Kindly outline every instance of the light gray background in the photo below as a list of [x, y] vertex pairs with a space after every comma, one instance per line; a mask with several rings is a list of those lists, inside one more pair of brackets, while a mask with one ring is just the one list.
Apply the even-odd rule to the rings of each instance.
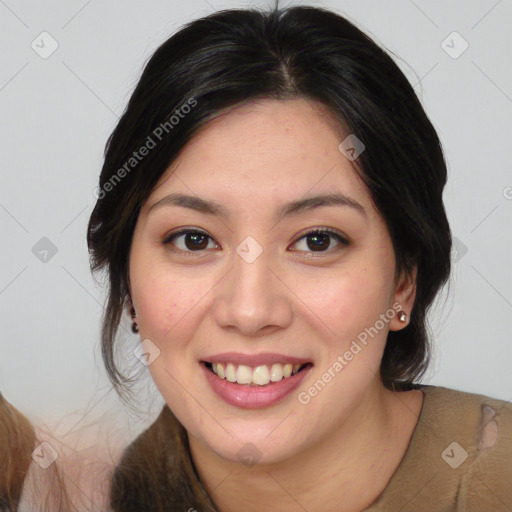
[[[205, 0], [106, 1], [102, 0], [45, 1], [0, 0], [0, 39], [3, 52], [0, 72], [1, 156], [0, 222], [1, 228], [0, 303], [1, 326], [0, 389], [6, 398], [33, 420], [59, 418], [76, 410], [92, 417], [119, 404], [105, 377], [99, 350], [99, 327], [105, 290], [90, 276], [86, 243], [86, 225], [95, 201], [93, 193], [101, 167], [104, 146], [135, 85], [144, 64], [156, 48], [185, 22], [220, 9], [266, 3]], [[334, 9], [343, 14], [401, 58], [398, 63], [413, 84], [442, 140], [449, 168], [449, 181], [444, 195], [450, 222], [458, 245], [449, 296], [431, 312], [435, 351], [429, 373], [422, 382], [475, 392], [507, 400], [512, 400], [512, 271], [512, 173], [510, 145], [512, 130], [511, 1], [340, 0], [308, 3]], [[32, 41], [42, 46], [40, 34], [45, 30], [58, 42], [58, 49], [45, 60], [31, 48]], [[42, 237], [50, 238], [58, 252], [44, 263], [31, 250]], [[451, 52], [459, 52], [461, 41], [448, 36], [456, 30], [470, 46], [456, 59], [446, 53], [441, 44], [452, 46]], [[127, 319], [124, 345], [128, 359], [139, 338], [130, 334]], [[147, 396], [160, 400], [148, 377]], [[152, 407], [149, 399], [141, 397], [142, 409]]]

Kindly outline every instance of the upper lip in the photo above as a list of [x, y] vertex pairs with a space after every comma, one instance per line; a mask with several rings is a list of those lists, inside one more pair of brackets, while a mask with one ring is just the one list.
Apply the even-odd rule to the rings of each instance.
[[213, 363], [230, 363], [255, 367], [262, 365], [271, 365], [275, 363], [288, 364], [305, 364], [311, 362], [310, 360], [303, 358], [290, 356], [282, 354], [274, 353], [247, 354], [236, 352], [226, 352], [204, 357], [201, 361]]

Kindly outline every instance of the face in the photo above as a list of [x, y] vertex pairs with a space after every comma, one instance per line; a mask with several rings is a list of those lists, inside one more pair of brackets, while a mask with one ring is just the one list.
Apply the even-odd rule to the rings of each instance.
[[[300, 453], [334, 432], [348, 418], [374, 386], [389, 329], [401, 328], [395, 313], [407, 307], [411, 287], [402, 280], [394, 281], [395, 257], [387, 226], [373, 205], [368, 190], [339, 146], [347, 135], [318, 104], [300, 99], [283, 101], [269, 100], [248, 103], [212, 120], [190, 141], [160, 180], [140, 212], [133, 237], [130, 258], [130, 286], [141, 338], [150, 354], [149, 372], [168, 405], [193, 438], [222, 458], [238, 462], [247, 450], [262, 463], [276, 462]], [[306, 199], [335, 193], [338, 200], [302, 202]], [[175, 200], [178, 193], [192, 198]]]

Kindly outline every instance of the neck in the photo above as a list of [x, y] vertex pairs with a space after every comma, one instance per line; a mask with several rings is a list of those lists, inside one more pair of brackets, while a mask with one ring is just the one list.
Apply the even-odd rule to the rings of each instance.
[[249, 467], [221, 458], [199, 440], [189, 434], [191, 453], [202, 482], [220, 512], [237, 512], [242, 509], [251, 512], [278, 508], [282, 512], [292, 512], [302, 507], [309, 512], [357, 512], [365, 509], [381, 494], [405, 454], [418, 419], [423, 401], [422, 391], [393, 392], [384, 388], [380, 380], [375, 379], [354, 411], [336, 430], [308, 449], [276, 463]]

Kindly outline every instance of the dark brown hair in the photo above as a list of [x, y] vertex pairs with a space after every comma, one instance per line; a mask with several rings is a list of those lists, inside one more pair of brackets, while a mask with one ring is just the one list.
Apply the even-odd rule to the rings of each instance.
[[31, 462], [31, 454], [36, 446], [36, 438], [34, 430], [28, 419], [13, 407], [0, 393], [0, 511], [16, 509], [21, 496], [24, 480]]
[[58, 463], [52, 464], [50, 468], [42, 469], [33, 462], [32, 453], [40, 445], [40, 441], [33, 426], [27, 417], [19, 411], [0, 394], [0, 512], [11, 512], [17, 510], [23, 494], [26, 504], [38, 503], [39, 510], [46, 510], [54, 512], [69, 512], [73, 510], [67, 488], [64, 482], [64, 475]]
[[[352, 23], [336, 13], [319, 8], [301, 6], [267, 11], [254, 9], [221, 11], [189, 23], [162, 44], [149, 59], [125, 110], [106, 145], [95, 207], [89, 221], [87, 239], [93, 272], [103, 269], [108, 272], [109, 288], [102, 324], [102, 353], [109, 378], [121, 397], [128, 393], [132, 382], [116, 365], [114, 348], [120, 321], [130, 299], [128, 271], [131, 240], [140, 210], [160, 177], [195, 133], [215, 116], [250, 100], [304, 98], [323, 105], [366, 146], [355, 164], [389, 230], [395, 253], [397, 276], [417, 268], [415, 304], [407, 328], [389, 333], [380, 368], [381, 378], [387, 389], [408, 390], [424, 374], [431, 356], [426, 315], [442, 285], [446, 283], [450, 272], [451, 233], [441, 197], [448, 175], [440, 141], [412, 87], [390, 56]], [[127, 449], [113, 477], [112, 504], [115, 511], [184, 510], [197, 505], [198, 510], [216, 510], [200, 483], [192, 462], [185, 431], [166, 405], [157, 421]], [[150, 148], [143, 157], [133, 157], [141, 147]]]

